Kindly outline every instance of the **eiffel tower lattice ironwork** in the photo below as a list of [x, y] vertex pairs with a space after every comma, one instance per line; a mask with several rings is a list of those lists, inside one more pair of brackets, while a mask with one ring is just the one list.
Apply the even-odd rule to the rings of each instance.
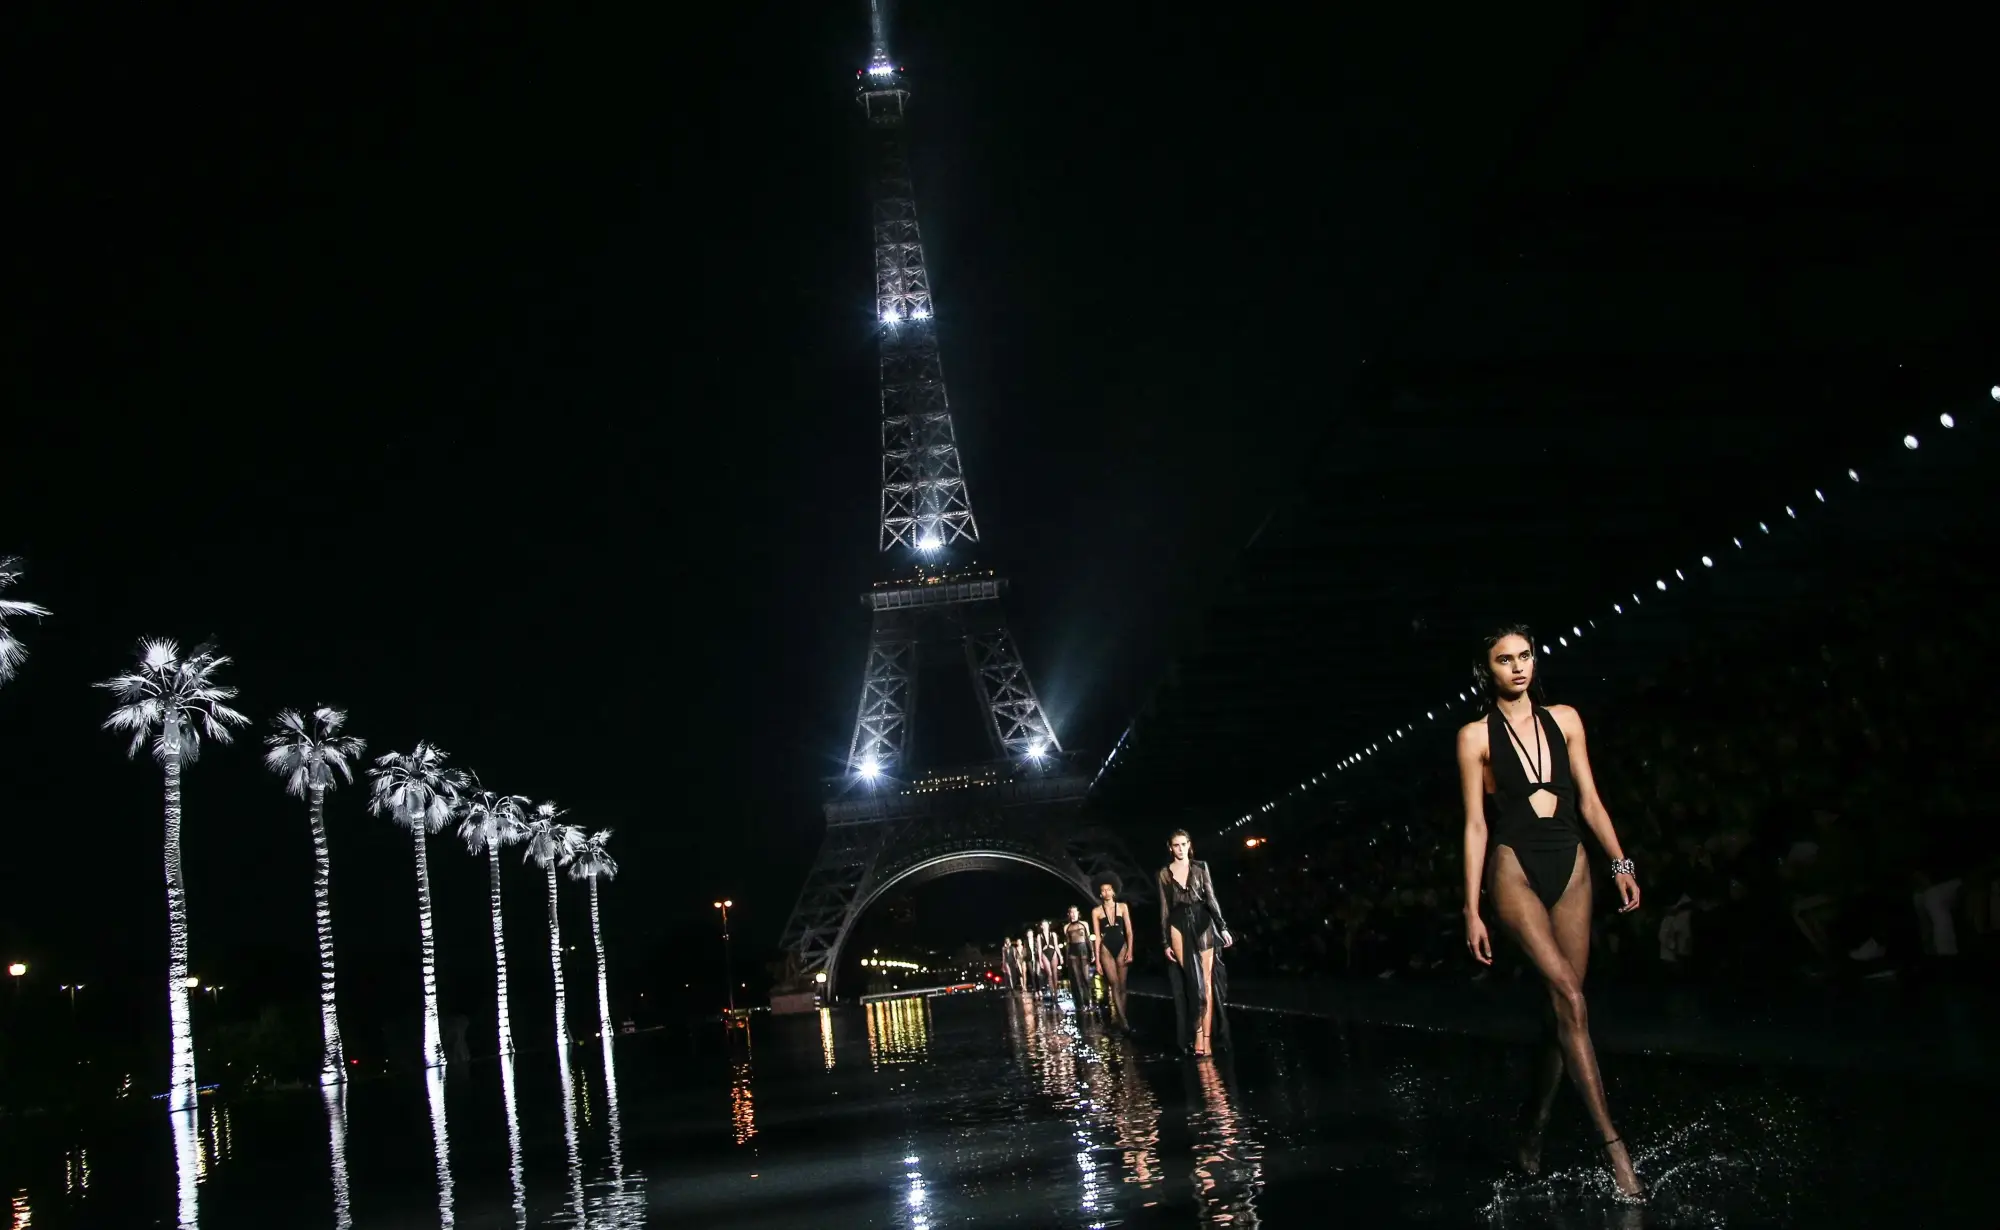
[[[871, 48], [857, 91], [871, 146], [882, 450], [879, 549], [905, 566], [903, 579], [879, 583], [862, 597], [873, 618], [846, 772], [829, 782], [825, 838], [781, 940], [791, 975], [834, 993], [843, 946], [857, 920], [888, 891], [956, 872], [1026, 866], [1049, 872], [1089, 896], [1091, 879], [1105, 871], [1118, 873], [1130, 898], [1148, 891], [1115, 835], [1078, 823], [1090, 779], [1065, 753], [1037, 696], [1002, 608], [1005, 579], [954, 560], [955, 551], [981, 541], [954, 434], [935, 328], [935, 313], [909, 170], [904, 72], [889, 56], [879, 0], [870, 0]], [[945, 767], [912, 763], [920, 667], [961, 658], [982, 704], [991, 758], [979, 764]], [[793, 996], [792, 1006], [809, 1006], [810, 998]]]

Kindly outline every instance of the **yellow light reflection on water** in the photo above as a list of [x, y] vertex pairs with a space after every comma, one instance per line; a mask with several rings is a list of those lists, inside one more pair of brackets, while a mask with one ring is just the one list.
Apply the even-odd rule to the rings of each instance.
[[831, 1010], [823, 1006], [819, 1010], [820, 1030], [824, 1067], [830, 1073], [834, 1068], [836, 1060]]
[[730, 1096], [732, 1129], [735, 1144], [744, 1145], [757, 1135], [750, 1062], [745, 1059], [732, 1061]]
[[877, 1067], [915, 1063], [924, 1060], [928, 1050], [930, 1023], [930, 1004], [927, 996], [871, 1001], [866, 1007], [866, 1025], [871, 1061]]
[[26, 1189], [22, 1188], [12, 1197], [12, 1230], [27, 1230], [32, 1224], [32, 1210]]

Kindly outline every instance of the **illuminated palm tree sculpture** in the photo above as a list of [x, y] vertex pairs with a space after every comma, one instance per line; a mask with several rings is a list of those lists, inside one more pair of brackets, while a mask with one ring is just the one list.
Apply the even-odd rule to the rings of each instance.
[[[23, 601], [0, 598], [0, 684], [5, 684], [13, 678], [26, 653], [25, 649], [8, 628], [7, 619], [11, 616], [47, 616], [48, 610], [36, 604]], [[19, 579], [19, 561], [13, 557], [0, 556], [0, 591], [4, 591]]]
[[473, 789], [464, 798], [458, 832], [472, 855], [486, 854], [489, 862], [491, 916], [496, 958], [498, 1018], [497, 1033], [499, 1052], [503, 1057], [513, 1054], [509, 1008], [508, 971], [503, 937], [500, 850], [528, 838], [525, 822], [528, 800], [521, 796], [504, 796], [479, 788], [475, 780]]
[[599, 917], [598, 884], [600, 878], [606, 880], [615, 879], [619, 866], [604, 848], [612, 834], [608, 829], [597, 832], [581, 843], [568, 868], [571, 878], [586, 881], [589, 890], [590, 914], [597, 967], [597, 990], [601, 1037], [609, 1038], [612, 1031], [609, 1009], [606, 965]]
[[273, 721], [276, 731], [266, 737], [266, 767], [283, 777], [289, 794], [309, 800], [309, 819], [315, 855], [314, 898], [320, 969], [320, 996], [324, 1046], [321, 1079], [323, 1087], [344, 1080], [345, 1061], [336, 1008], [334, 948], [330, 915], [330, 861], [324, 825], [325, 792], [336, 785], [335, 775], [351, 784], [353, 780], [351, 764], [366, 752], [363, 739], [340, 733], [347, 717], [343, 710], [322, 706], [313, 710], [309, 718], [294, 710], [282, 710]]
[[551, 951], [558, 1047], [567, 1047], [572, 1042], [567, 1017], [562, 944], [558, 910], [558, 867], [565, 865], [575, 856], [582, 844], [582, 831], [577, 826], [560, 822], [565, 811], [552, 802], [540, 803], [528, 823], [527, 856], [546, 871]]
[[430, 743], [420, 741], [410, 754], [389, 753], [379, 757], [368, 775], [372, 778], [371, 813], [387, 817], [409, 829], [413, 835], [419, 900], [424, 1014], [423, 1020], [425, 1065], [433, 1068], [444, 1062], [438, 1011], [435, 945], [425, 837], [440, 830], [458, 810], [460, 793], [469, 783], [462, 771], [447, 767], [448, 754]]
[[188, 995], [188, 925], [181, 845], [183, 767], [197, 760], [203, 736], [225, 744], [231, 741], [229, 727], [247, 724], [247, 717], [222, 703], [235, 697], [237, 689], [217, 683], [217, 673], [231, 661], [206, 643], [183, 657], [175, 641], [149, 638], [140, 642], [137, 669], [94, 685], [111, 691], [118, 704], [102, 726], [133, 735], [128, 755], [134, 756], [150, 742], [153, 754], [163, 767], [165, 786], [164, 854], [168, 904], [169, 954], [168, 983], [171, 1041], [168, 1110], [174, 1112], [194, 1110], [197, 1092]]

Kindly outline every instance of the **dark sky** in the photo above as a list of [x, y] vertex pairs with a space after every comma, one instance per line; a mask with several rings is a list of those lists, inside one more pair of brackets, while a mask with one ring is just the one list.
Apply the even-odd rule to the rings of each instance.
[[[625, 873], [609, 891], [609, 925], [632, 965], [654, 971], [708, 927], [712, 897], [732, 894], [745, 943], [775, 940], [819, 835], [817, 779], [845, 753], [866, 624], [855, 595], [875, 576], [876, 417], [865, 182], [851, 91], [867, 28], [861, 1], [675, 6], [671, 17], [267, 13], [252, 21], [45, 11], [9, 17], [5, 376], [0, 551], [28, 559], [23, 595], [57, 612], [19, 629], [34, 656], [0, 698], [0, 818], [14, 839], [0, 870], [0, 938], [78, 977], [151, 975], [162, 944], [157, 770], [125, 762], [90, 684], [124, 667], [137, 636], [218, 637], [258, 726], [279, 707], [342, 704], [374, 752], [432, 739], [499, 788], [563, 801], [583, 825], [613, 827]], [[1650, 59], [1650, 79], [1595, 57], [1606, 32], [1593, 7], [1493, 14], [1440, 30], [1429, 19], [1237, 6], [1065, 6], [1059, 19], [1017, 6], [906, 3], [892, 42], [915, 90], [915, 169], [953, 403], [989, 561], [1015, 578], [1014, 616], [1044, 698], [1069, 746], [1103, 753], [1313, 445], [1334, 430], [1362, 358], [1407, 344], [1413, 309], [1488, 231], [1495, 194], [1519, 195], [1553, 122], [1578, 123], [1577, 78], [1681, 82], [1669, 98], [1611, 89], [1631, 122], [1567, 147], [1618, 151], [1624, 132], [1723, 145], [1746, 98], [1773, 121], [1724, 160], [1785, 153], [1787, 113], [1817, 148], [1960, 145], [1969, 114], [1897, 93], [1926, 78], [1913, 52], [1872, 76], [1861, 30], [1824, 61], [1772, 28], [1696, 30]], [[310, 973], [309, 850], [302, 813], [243, 747], [212, 750], [190, 774], [188, 856], [197, 967]], [[409, 845], [351, 789], [332, 805], [338, 922], [349, 966], [416, 996]], [[440, 841], [433, 859], [448, 995], [475, 996], [488, 975], [481, 870]], [[1876, 131], [1815, 109], [1856, 93], [1890, 99]], [[533, 951], [535, 884], [513, 877], [515, 950]]]

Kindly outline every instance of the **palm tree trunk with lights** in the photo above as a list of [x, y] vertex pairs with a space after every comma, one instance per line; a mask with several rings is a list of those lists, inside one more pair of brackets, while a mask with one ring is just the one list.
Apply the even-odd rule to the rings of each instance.
[[191, 1111], [196, 1107], [197, 1089], [188, 987], [189, 965], [186, 895], [182, 861], [182, 760], [178, 748], [170, 744], [164, 754], [165, 804], [164, 850], [168, 908], [169, 951], [168, 987], [171, 1042], [168, 1102], [170, 1111]]
[[513, 1054], [509, 1008], [508, 972], [504, 945], [499, 848], [497, 844], [489, 847], [490, 904], [496, 960], [497, 998], [497, 1037], [500, 1055], [505, 1056]]
[[413, 830], [420, 917], [422, 977], [424, 1002], [423, 1041], [427, 1067], [436, 1067], [444, 1062], [440, 1030], [431, 896], [427, 865], [426, 834], [420, 827]]
[[558, 1046], [567, 1048], [571, 1041], [567, 1017], [563, 954], [558, 907], [558, 880], [556, 866], [552, 860], [547, 867], [548, 903], [555, 1010]]
[[608, 1039], [612, 1034], [608, 1000], [608, 984], [606, 960], [601, 935], [597, 877], [590, 877], [588, 881], [591, 923], [597, 968], [597, 990], [601, 1036]]
[[324, 1048], [321, 1078], [323, 1086], [339, 1083], [345, 1076], [344, 1050], [337, 1017], [335, 960], [330, 910], [330, 858], [325, 832], [323, 811], [326, 791], [323, 783], [311, 786], [309, 817], [315, 856], [314, 895], [318, 950], [320, 959], [321, 1007]]

